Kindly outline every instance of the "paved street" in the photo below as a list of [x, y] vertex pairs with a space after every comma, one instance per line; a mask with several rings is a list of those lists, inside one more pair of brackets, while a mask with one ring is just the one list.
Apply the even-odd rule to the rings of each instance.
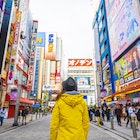
[[[38, 120], [33, 120], [32, 122], [28, 122], [27, 125], [24, 125], [16, 128], [9, 131], [4, 132], [0, 134], [0, 140], [49, 140], [49, 131], [50, 115], [49, 115], [36, 119]], [[105, 129], [101, 128], [100, 128], [94, 124], [91, 124], [90, 127], [88, 138], [88, 140], [127, 140], [125, 139], [124, 139], [115, 134], [112, 133]], [[6, 124], [6, 119], [5, 122]], [[0, 129], [2, 129], [1, 127]]]

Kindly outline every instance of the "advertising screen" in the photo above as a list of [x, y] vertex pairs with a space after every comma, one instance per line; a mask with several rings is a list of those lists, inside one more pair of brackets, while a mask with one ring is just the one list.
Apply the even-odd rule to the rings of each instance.
[[[119, 6], [119, 5], [116, 4], [117, 0], [111, 3], [112, 7], [109, 9], [108, 14], [109, 14], [107, 20], [108, 20], [109, 34], [110, 41], [111, 53], [112, 61], [116, 60], [136, 39], [140, 36], [140, 15], [139, 13], [137, 0], [127, 0]], [[117, 5], [120, 10], [118, 12]], [[116, 3], [115, 5], [113, 4]], [[111, 20], [112, 18], [112, 22]], [[112, 9], [114, 10], [111, 10]]]
[[136, 45], [132, 48], [122, 57], [115, 63], [115, 70], [118, 76], [118, 81], [116, 81], [116, 85], [120, 85], [118, 84], [122, 85], [131, 81], [135, 79], [139, 79], [140, 77], [140, 40], [139, 40]]
[[75, 79], [77, 83], [78, 87], [85, 86], [89, 86], [90, 84], [90, 78], [88, 77], [83, 77], [85, 76], [81, 77], [75, 77]]

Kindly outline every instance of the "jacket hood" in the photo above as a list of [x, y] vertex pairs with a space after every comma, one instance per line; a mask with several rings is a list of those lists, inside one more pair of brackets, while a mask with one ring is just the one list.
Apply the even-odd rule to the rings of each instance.
[[79, 104], [83, 101], [83, 95], [82, 95], [77, 92], [74, 94], [67, 93], [63, 94], [62, 93], [61, 99], [68, 105], [72, 107], [74, 107]]

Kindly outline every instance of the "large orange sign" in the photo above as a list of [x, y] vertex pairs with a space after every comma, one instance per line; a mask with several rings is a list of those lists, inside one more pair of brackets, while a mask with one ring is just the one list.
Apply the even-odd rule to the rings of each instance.
[[92, 66], [92, 59], [68, 59], [68, 66]]

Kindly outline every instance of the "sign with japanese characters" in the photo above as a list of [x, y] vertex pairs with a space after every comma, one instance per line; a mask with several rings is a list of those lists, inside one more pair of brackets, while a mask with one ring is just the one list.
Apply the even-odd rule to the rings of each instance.
[[92, 59], [68, 59], [68, 66], [92, 66], [93, 65], [92, 62], [93, 62]]
[[37, 29], [38, 27], [38, 21], [33, 21], [32, 37], [31, 45], [30, 56], [29, 65], [28, 76], [27, 89], [30, 91], [34, 89], [34, 79], [35, 69], [36, 63], [35, 58], [36, 44]]

